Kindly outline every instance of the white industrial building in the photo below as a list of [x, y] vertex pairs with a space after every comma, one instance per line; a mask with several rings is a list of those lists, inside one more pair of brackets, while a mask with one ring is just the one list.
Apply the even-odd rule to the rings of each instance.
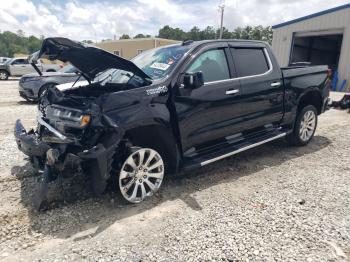
[[339, 78], [337, 90], [343, 85], [343, 91], [350, 91], [350, 3], [293, 20], [272, 26], [273, 36], [272, 48], [281, 66], [288, 66], [293, 64], [306, 62], [314, 65], [327, 64], [333, 70], [338, 72], [338, 78]]

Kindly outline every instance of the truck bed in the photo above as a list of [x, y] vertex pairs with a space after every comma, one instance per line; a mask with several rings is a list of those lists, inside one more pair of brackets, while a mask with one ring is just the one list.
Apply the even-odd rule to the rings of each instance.
[[320, 66], [308, 66], [288, 67], [282, 67], [281, 70], [284, 78], [290, 78], [298, 76], [308, 75], [322, 73], [322, 72], [326, 73], [328, 70], [328, 66], [322, 65]]

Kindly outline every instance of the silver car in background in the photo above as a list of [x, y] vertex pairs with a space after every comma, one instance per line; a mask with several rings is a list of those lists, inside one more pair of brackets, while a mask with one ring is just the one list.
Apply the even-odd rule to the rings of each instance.
[[43, 72], [41, 76], [37, 73], [27, 74], [22, 77], [19, 82], [19, 95], [28, 101], [37, 102], [45, 90], [51, 86], [67, 83], [74, 82], [79, 78], [79, 71], [75, 67], [71, 65], [67, 65], [61, 69], [57, 72]]
[[33, 66], [29, 61], [27, 57], [16, 57], [9, 60], [8, 60], [2, 64], [0, 64], [0, 80], [7, 80], [11, 75], [11, 77], [22, 76], [26, 74], [37, 72], [38, 69], [41, 72], [55, 72], [60, 70], [63, 66], [64, 65], [58, 64], [48, 64], [42, 63], [44, 62], [40, 60], [36, 61], [35, 65], [37, 69], [37, 70], [33, 67]]

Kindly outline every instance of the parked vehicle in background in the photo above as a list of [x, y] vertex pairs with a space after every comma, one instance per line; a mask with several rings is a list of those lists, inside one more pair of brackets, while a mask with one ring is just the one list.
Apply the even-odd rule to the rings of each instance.
[[18, 148], [28, 156], [36, 169], [43, 171], [34, 204], [39, 208], [45, 200], [49, 182], [61, 176], [72, 175], [80, 170], [90, 176], [94, 192], [98, 195], [104, 192], [109, 182], [120, 194], [121, 199], [131, 203], [138, 203], [151, 196], [161, 187], [164, 177], [185, 170], [200, 167], [285, 136], [290, 144], [300, 146], [308, 144], [313, 137], [316, 129], [318, 115], [324, 112], [328, 104], [329, 86], [329, 71], [327, 66], [280, 68], [268, 44], [263, 42], [238, 40], [189, 41], [144, 52], [130, 61], [94, 47], [62, 38], [49, 38], [44, 41], [38, 57], [49, 57], [72, 63], [88, 81], [89, 85], [63, 90], [53, 87], [48, 89], [40, 99], [37, 129], [27, 132], [18, 119], [14, 131]]
[[75, 82], [79, 77], [79, 71], [75, 67], [71, 65], [67, 65], [56, 72], [43, 72], [41, 76], [37, 73], [33, 73], [22, 76], [19, 82], [19, 95], [28, 101], [37, 101], [46, 89], [47, 90], [50, 86], [52, 86], [67, 83]]
[[0, 57], [0, 64], [2, 64], [11, 59], [12, 58], [6, 57]]
[[[9, 76], [21, 76], [27, 74], [37, 72], [34, 68], [29, 62], [27, 57], [17, 57], [11, 59], [0, 65], [0, 80], [7, 80]], [[62, 65], [52, 64], [45, 64], [40, 60], [39, 59], [36, 63], [37, 68], [42, 72], [55, 72], [62, 68]]]

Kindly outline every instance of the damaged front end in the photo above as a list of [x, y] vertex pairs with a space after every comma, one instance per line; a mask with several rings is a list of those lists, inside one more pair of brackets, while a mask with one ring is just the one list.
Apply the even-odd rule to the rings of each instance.
[[[29, 57], [30, 63], [34, 64], [40, 58], [46, 58], [50, 60], [59, 60], [63, 62], [69, 62], [79, 70], [80, 76], [87, 80], [87, 84], [76, 86], [78, 80], [68, 88], [63, 85], [48, 88], [40, 99], [38, 106], [38, 125], [36, 130], [26, 131], [19, 119], [16, 123], [14, 133], [18, 147], [22, 152], [29, 156], [32, 163], [37, 170], [42, 172], [39, 188], [34, 203], [38, 209], [45, 203], [48, 183], [60, 176], [69, 176], [80, 171], [91, 176], [92, 185], [95, 194], [100, 195], [105, 189], [110, 176], [113, 162], [117, 159], [120, 142], [125, 132], [107, 115], [108, 103], [106, 110], [105, 99], [108, 94], [148, 85], [151, 83], [150, 77], [132, 62], [98, 48], [64, 38], [57, 37], [45, 39], [40, 50]], [[112, 111], [116, 109], [115, 100], [110, 97], [109, 109], [113, 103]]]
[[120, 141], [123, 136], [123, 132], [108, 116], [104, 115], [100, 107], [93, 98], [67, 96], [55, 87], [49, 89], [40, 101], [37, 120], [38, 124], [36, 130], [26, 131], [20, 120], [16, 121], [14, 133], [18, 147], [23, 153], [29, 156], [31, 162], [36, 170], [42, 174], [39, 183], [38, 190], [34, 198], [34, 206], [38, 209], [43, 208], [46, 203], [47, 197], [48, 183], [56, 179], [60, 176], [66, 177], [83, 171], [83, 173], [91, 176], [92, 185], [95, 194], [100, 195], [105, 189], [110, 175], [115, 154]]

